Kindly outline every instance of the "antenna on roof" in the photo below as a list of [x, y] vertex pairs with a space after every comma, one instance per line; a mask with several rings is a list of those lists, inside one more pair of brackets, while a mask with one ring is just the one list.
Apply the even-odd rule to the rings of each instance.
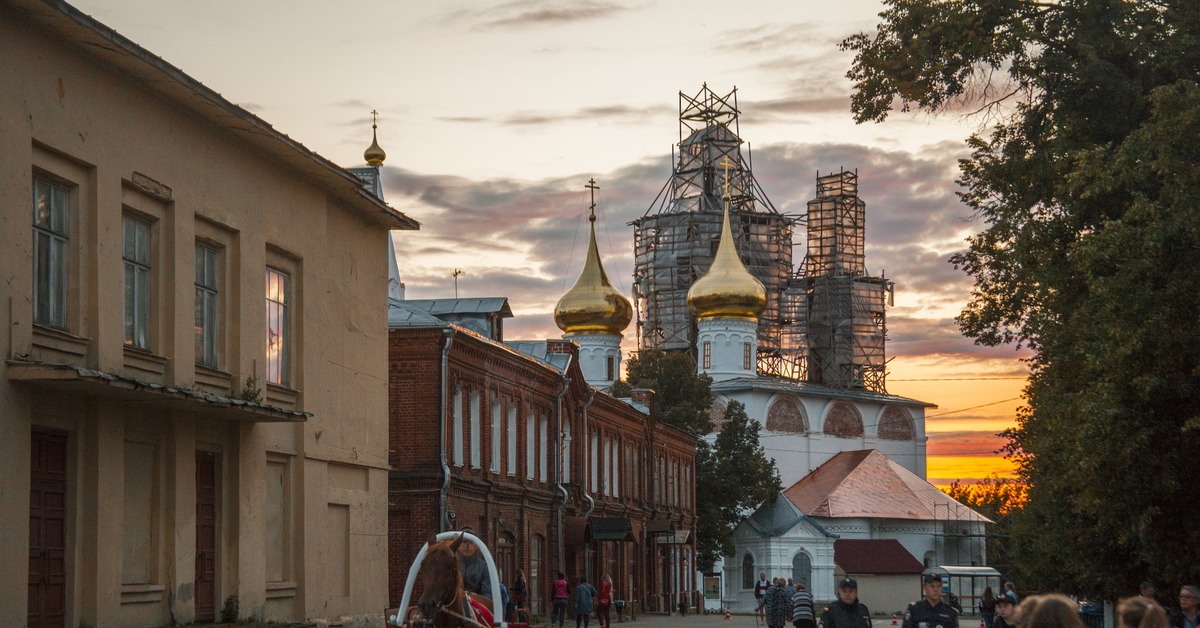
[[458, 291], [458, 277], [465, 274], [461, 269], [455, 268], [452, 274], [454, 281], [455, 295], [456, 300], [459, 296]]

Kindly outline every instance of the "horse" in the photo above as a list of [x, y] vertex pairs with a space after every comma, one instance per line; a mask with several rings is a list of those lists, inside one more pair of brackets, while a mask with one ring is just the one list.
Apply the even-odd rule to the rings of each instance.
[[415, 611], [409, 613], [407, 625], [422, 625], [435, 628], [491, 628], [490, 603], [486, 597], [465, 592], [462, 576], [459, 570], [458, 550], [465, 538], [461, 535], [456, 538], [438, 542], [435, 536], [430, 539], [426, 553], [419, 569], [418, 576], [421, 592]]

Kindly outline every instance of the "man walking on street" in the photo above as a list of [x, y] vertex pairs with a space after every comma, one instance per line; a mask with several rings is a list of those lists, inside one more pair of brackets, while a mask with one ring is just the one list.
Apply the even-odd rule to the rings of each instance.
[[794, 628], [815, 628], [815, 617], [814, 600], [811, 594], [802, 582], [795, 583], [796, 590], [792, 598], [792, 620]]
[[846, 577], [839, 581], [837, 590], [838, 600], [826, 609], [821, 618], [821, 623], [824, 628], [871, 628], [872, 624], [868, 608], [858, 600], [858, 592], [856, 579], [850, 577]]
[[955, 609], [942, 600], [942, 577], [936, 573], [929, 573], [924, 575], [923, 588], [924, 598], [909, 605], [905, 613], [902, 628], [958, 628], [958, 614]]
[[791, 613], [791, 602], [787, 595], [783, 578], [776, 577], [764, 596], [764, 613], [768, 628], [783, 628], [788, 621]]

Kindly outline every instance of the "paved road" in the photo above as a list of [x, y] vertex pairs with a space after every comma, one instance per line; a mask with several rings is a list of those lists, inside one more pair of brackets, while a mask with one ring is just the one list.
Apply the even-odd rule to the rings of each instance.
[[[732, 615], [730, 619], [726, 620], [724, 614], [713, 614], [703, 615], [689, 614], [684, 616], [674, 615], [643, 614], [638, 615], [637, 620], [620, 622], [614, 620], [611, 625], [614, 628], [766, 628], [762, 623], [756, 624], [754, 615]], [[589, 624], [589, 628], [598, 628], [598, 623], [593, 619]], [[567, 622], [563, 628], [574, 628], [574, 622]]]

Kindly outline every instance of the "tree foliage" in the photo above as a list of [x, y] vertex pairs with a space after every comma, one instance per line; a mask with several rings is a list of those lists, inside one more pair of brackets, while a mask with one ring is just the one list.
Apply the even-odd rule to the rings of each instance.
[[1012, 514], [1012, 552], [1032, 586], [1114, 598], [1134, 589], [1140, 579], [1178, 583], [1200, 579], [1200, 565], [1185, 548], [1200, 546], [1200, 507], [1189, 489], [1200, 467], [1200, 302], [1195, 285], [1200, 276], [1200, 73], [1200, 3], [1190, 0], [888, 0], [877, 33], [851, 36], [842, 46], [855, 52], [853, 110], [858, 121], [885, 120], [894, 102], [928, 113], [986, 110], [990, 127], [968, 139], [971, 156], [961, 161], [961, 198], [986, 225], [951, 262], [975, 279], [970, 301], [957, 319], [963, 333], [984, 345], [1013, 343], [1033, 348], [1026, 402], [1006, 447], [1029, 491], [1026, 507]]
[[988, 564], [996, 568], [1009, 580], [1024, 580], [1019, 567], [1012, 562], [1010, 538], [1013, 518], [1021, 511], [1027, 499], [1027, 487], [1019, 479], [1001, 478], [993, 475], [972, 484], [965, 484], [955, 481], [944, 490], [949, 496], [994, 522], [988, 527], [986, 540]]
[[659, 421], [683, 430], [698, 438], [696, 453], [697, 567], [707, 571], [722, 556], [733, 552], [732, 530], [748, 511], [759, 506], [781, 490], [781, 483], [773, 460], [767, 458], [759, 439], [759, 423], [750, 419], [741, 403], [730, 402], [724, 413], [722, 430], [711, 444], [705, 437], [713, 430], [709, 412], [713, 399], [710, 376], [697, 373], [695, 361], [687, 353], [644, 350], [628, 362], [627, 383], [629, 387], [654, 389]]

